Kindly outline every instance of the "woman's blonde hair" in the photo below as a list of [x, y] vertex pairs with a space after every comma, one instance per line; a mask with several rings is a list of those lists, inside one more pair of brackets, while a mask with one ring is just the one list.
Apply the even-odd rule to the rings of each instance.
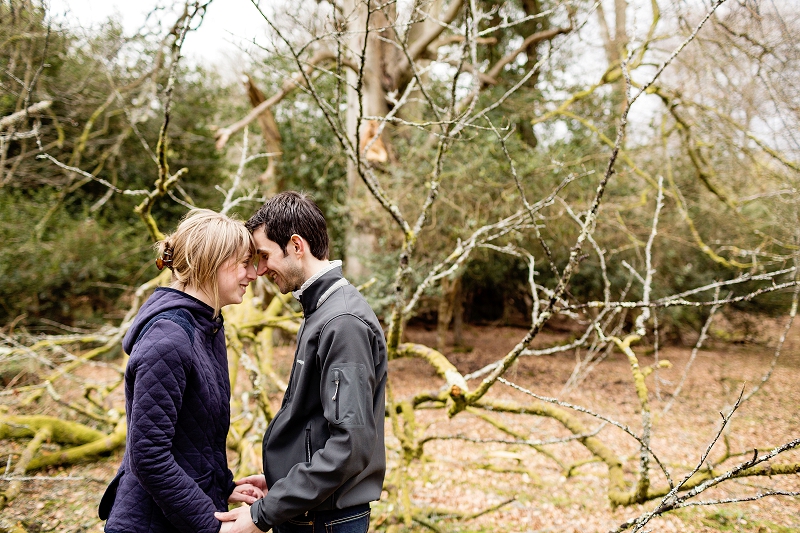
[[218, 270], [229, 259], [234, 258], [239, 262], [255, 256], [255, 246], [252, 236], [241, 221], [207, 209], [194, 209], [185, 215], [173, 234], [167, 236], [155, 245], [163, 265], [172, 269], [172, 288], [182, 290], [189, 286], [207, 292], [212, 298], [215, 318], [219, 313], [220, 305], [217, 277]]

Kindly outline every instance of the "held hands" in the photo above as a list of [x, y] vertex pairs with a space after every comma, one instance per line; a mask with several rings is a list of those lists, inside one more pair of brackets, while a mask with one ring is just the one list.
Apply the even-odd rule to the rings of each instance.
[[235, 481], [236, 485], [243, 485], [248, 484], [258, 488], [266, 495], [268, 491], [267, 489], [265, 477], [263, 474], [258, 474], [245, 477], [239, 480]]
[[266, 492], [257, 486], [249, 483], [245, 483], [240, 480], [228, 499], [228, 503], [244, 503], [251, 506], [257, 499], [263, 498]]
[[255, 525], [251, 518], [249, 506], [245, 505], [224, 513], [216, 512], [215, 517], [222, 522], [221, 526], [220, 533], [262, 533], [260, 529]]
[[235, 481], [236, 487], [228, 500], [229, 503], [244, 503], [251, 506], [256, 500], [262, 498], [267, 494], [267, 490], [265, 478], [263, 474], [248, 476], [239, 480]]
[[266, 481], [263, 474], [249, 476], [235, 481], [236, 487], [228, 499], [229, 503], [244, 503], [244, 505], [226, 513], [216, 512], [215, 517], [222, 522], [220, 533], [263, 533], [252, 521], [249, 505], [253, 504], [256, 500], [264, 497], [267, 493]]

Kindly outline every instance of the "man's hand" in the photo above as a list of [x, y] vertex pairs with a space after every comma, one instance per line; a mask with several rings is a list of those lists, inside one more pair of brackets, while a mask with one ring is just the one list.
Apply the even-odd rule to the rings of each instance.
[[214, 513], [216, 518], [222, 522], [220, 533], [263, 533], [253, 522], [250, 513], [250, 507], [246, 505], [228, 512], [218, 512]]
[[236, 485], [243, 485], [248, 484], [258, 488], [263, 492], [263, 495], [266, 495], [268, 491], [267, 489], [265, 477], [263, 474], [259, 474], [255, 475], [251, 475], [235, 481]]
[[264, 497], [265, 492], [257, 486], [249, 483], [244, 483], [240, 481], [231, 494], [228, 499], [228, 503], [244, 503], [248, 505], [253, 504], [256, 500]]

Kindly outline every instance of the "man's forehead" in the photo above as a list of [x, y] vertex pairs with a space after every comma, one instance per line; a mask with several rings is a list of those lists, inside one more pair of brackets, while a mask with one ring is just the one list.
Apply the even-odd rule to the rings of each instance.
[[253, 234], [254, 241], [256, 245], [257, 253], [263, 253], [268, 252], [272, 249], [279, 248], [279, 246], [275, 242], [271, 240], [262, 232], [257, 232]]

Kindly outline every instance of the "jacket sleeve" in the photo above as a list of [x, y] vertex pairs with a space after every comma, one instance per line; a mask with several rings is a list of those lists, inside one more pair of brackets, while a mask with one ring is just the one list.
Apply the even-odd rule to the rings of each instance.
[[226, 475], [226, 481], [224, 485], [226, 488], [226, 501], [228, 500], [235, 489], [237, 485], [236, 485], [232, 471], [228, 468]]
[[321, 504], [348, 480], [361, 473], [368, 466], [378, 441], [377, 426], [373, 410], [373, 398], [377, 383], [373, 353], [375, 335], [369, 326], [356, 316], [345, 314], [337, 317], [327, 324], [320, 336], [318, 354], [321, 365], [320, 396], [330, 435], [323, 448], [315, 451], [310, 462], [296, 464], [283, 479], [278, 480], [263, 499], [256, 501], [251, 508], [251, 514], [258, 527], [264, 531]]
[[192, 369], [191, 344], [187, 334], [180, 326], [169, 320], [158, 320], [142, 339], [159, 339], [149, 344], [140, 341], [142, 351], [133, 353], [129, 364], [135, 365], [135, 374], [129, 424], [129, 456], [132, 472], [142, 486], [151, 496], [177, 530], [187, 533], [217, 533], [221, 526], [213, 514], [216, 510], [212, 501], [200, 488], [197, 483], [176, 462], [171, 452], [172, 443], [187, 381], [187, 376]]

